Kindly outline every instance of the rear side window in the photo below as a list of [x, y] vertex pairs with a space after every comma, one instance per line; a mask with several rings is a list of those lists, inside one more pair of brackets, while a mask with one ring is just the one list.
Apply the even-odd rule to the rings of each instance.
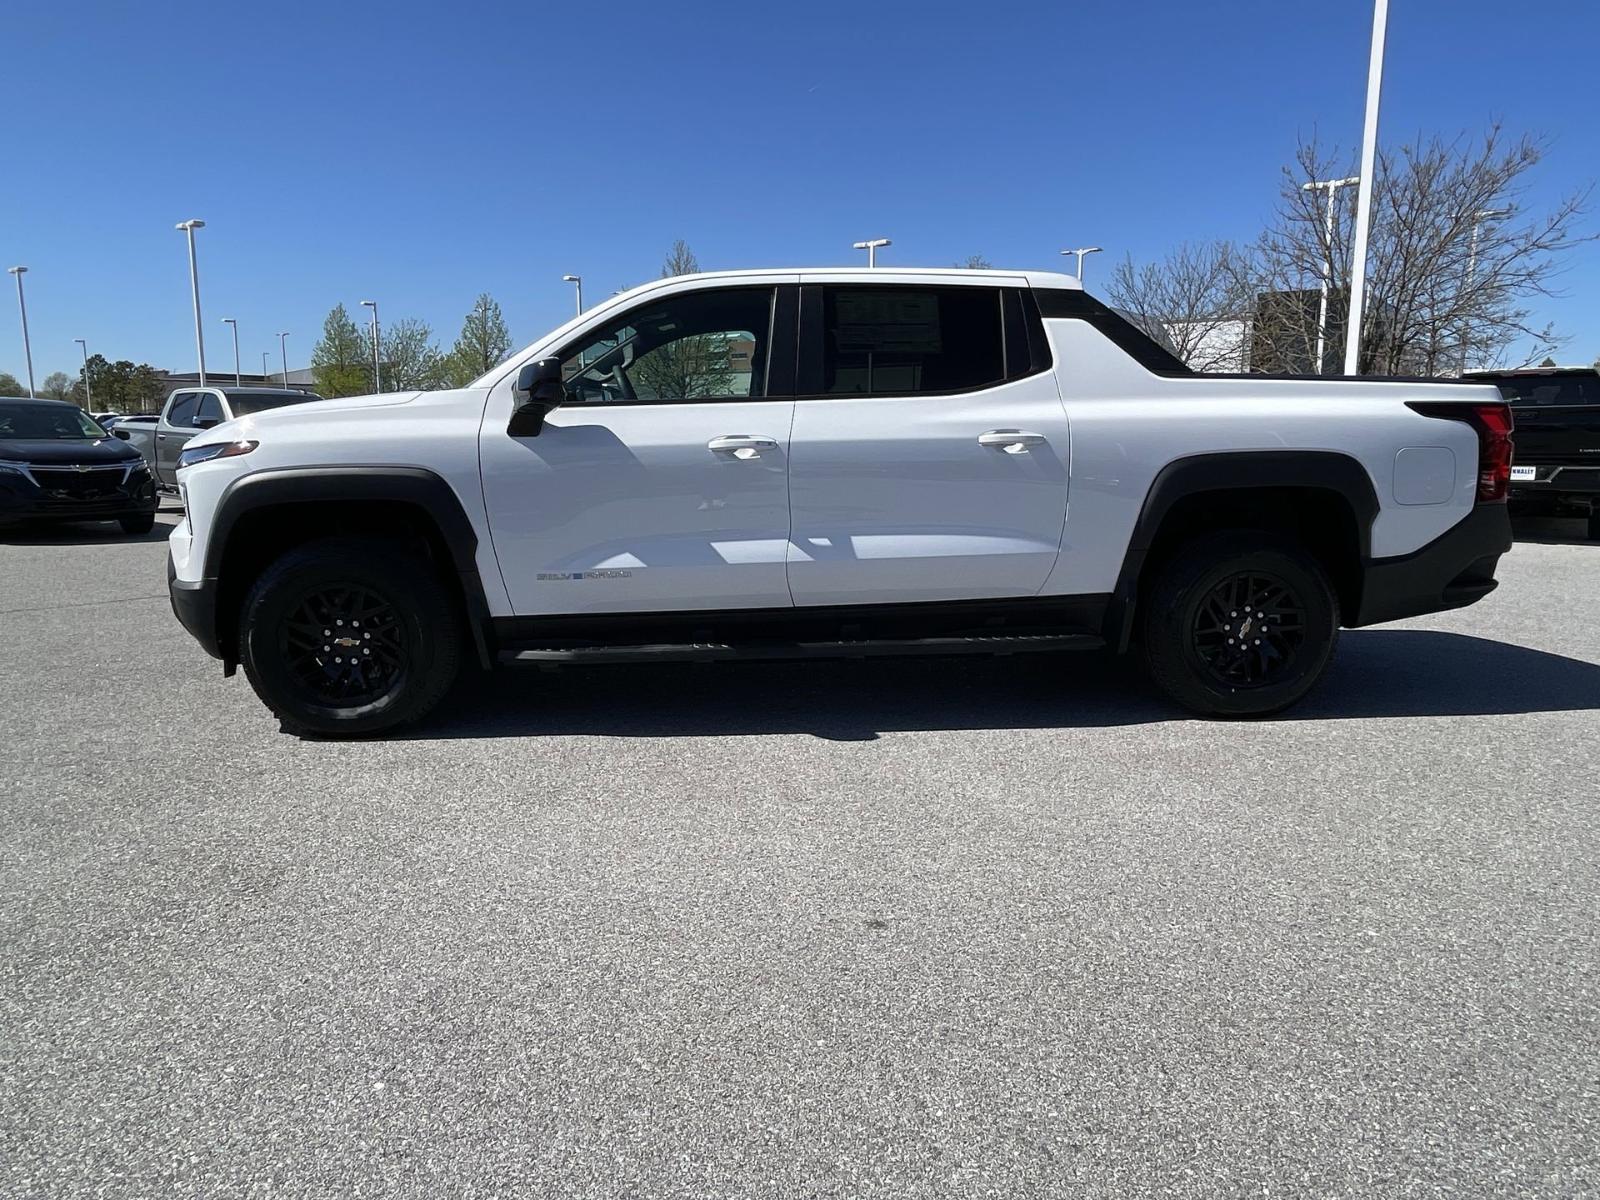
[[1000, 288], [957, 286], [951, 287], [832, 285], [822, 287], [820, 392], [829, 395], [907, 395], [975, 390], [999, 384], [1006, 379], [1006, 347]]
[[167, 418], [169, 424], [179, 427], [192, 427], [197, 404], [198, 394], [190, 392], [178, 394], [175, 398]]
[[298, 392], [278, 392], [274, 393], [232, 393], [228, 399], [235, 418], [289, 405], [312, 402], [322, 399], [315, 394]]

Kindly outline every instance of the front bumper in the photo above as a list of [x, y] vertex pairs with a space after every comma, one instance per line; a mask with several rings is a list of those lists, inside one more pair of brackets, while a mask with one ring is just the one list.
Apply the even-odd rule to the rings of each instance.
[[1498, 587], [1494, 575], [1499, 557], [1512, 547], [1512, 531], [1506, 503], [1476, 505], [1467, 517], [1438, 538], [1408, 556], [1369, 560], [1364, 565], [1360, 603], [1354, 620], [1347, 622], [1352, 628], [1466, 606], [1478, 601]]
[[217, 634], [216, 581], [205, 579], [190, 581], [178, 579], [173, 565], [169, 557], [167, 570], [170, 603], [174, 614], [180, 623], [212, 658], [223, 658]]
[[153, 480], [146, 474], [106, 494], [79, 497], [62, 494], [39, 486], [28, 478], [8, 472], [0, 474], [0, 521], [44, 522], [48, 521], [109, 520], [155, 513], [159, 503]]

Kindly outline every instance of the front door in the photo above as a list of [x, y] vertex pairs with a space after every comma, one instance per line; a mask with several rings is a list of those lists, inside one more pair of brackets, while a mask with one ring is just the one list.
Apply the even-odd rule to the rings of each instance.
[[815, 606], [1023, 597], [1039, 594], [1061, 551], [1068, 487], [1068, 425], [1039, 322], [1023, 287], [821, 284], [804, 288], [801, 367], [791, 448], [790, 483], [792, 520], [789, 583], [796, 605]]
[[536, 437], [512, 437], [505, 430], [509, 407], [497, 385], [481, 437], [482, 476], [496, 556], [516, 615], [789, 607], [785, 560], [789, 521], [787, 486], [792, 380], [796, 290], [791, 287], [696, 288], [667, 294], [581, 335], [561, 353], [566, 396]]
[[165, 415], [158, 421], [155, 433], [156, 471], [158, 478], [165, 482], [174, 483], [176, 479], [177, 460], [184, 446], [200, 430], [194, 425], [202, 392], [182, 392], [174, 395]]

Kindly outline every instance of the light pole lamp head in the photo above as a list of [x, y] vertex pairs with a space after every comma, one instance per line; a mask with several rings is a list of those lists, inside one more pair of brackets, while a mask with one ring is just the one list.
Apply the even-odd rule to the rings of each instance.
[[562, 276], [562, 281], [566, 282], [577, 283], [581, 282], [582, 277], [574, 274], [566, 274]]
[[852, 248], [860, 250], [870, 250], [887, 246], [892, 245], [892, 240], [888, 238], [877, 238], [854, 242]]
[[377, 305], [376, 301], [368, 300], [360, 300], [360, 305], [364, 307], [370, 307], [376, 309]]
[[8, 268], [8, 273], [18, 277], [26, 272], [30, 269], [24, 265], [19, 265]]
[[237, 322], [235, 318], [222, 318], [220, 322], [236, 326]]
[[188, 231], [205, 227], [205, 222], [200, 219], [190, 219], [179, 223], [175, 227], [177, 230]]

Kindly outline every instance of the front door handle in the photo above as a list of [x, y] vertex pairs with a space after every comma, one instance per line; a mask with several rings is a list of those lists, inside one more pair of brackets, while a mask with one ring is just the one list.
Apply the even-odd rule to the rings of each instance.
[[767, 450], [775, 450], [779, 447], [777, 439], [760, 435], [722, 435], [711, 439], [707, 444], [707, 448], [714, 452], [731, 452], [740, 458], [749, 458]]
[[156, 437], [158, 441], [159, 440], [166, 440], [167, 436], [165, 433], [157, 433]]
[[979, 435], [977, 439], [979, 445], [988, 448], [999, 448], [1010, 454], [1023, 453], [1028, 447], [1046, 443], [1047, 438], [1041, 434], [1019, 430], [992, 430]]

